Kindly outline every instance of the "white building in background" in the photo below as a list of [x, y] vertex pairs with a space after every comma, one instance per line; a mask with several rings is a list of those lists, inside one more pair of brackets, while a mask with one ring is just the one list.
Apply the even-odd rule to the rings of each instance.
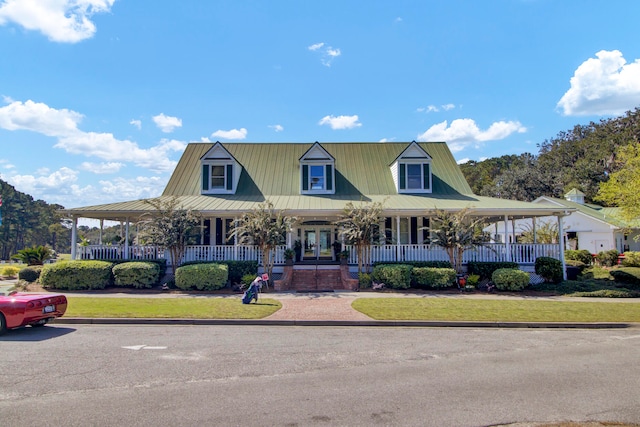
[[[628, 251], [640, 251], [640, 221], [633, 224], [628, 223], [621, 219], [619, 208], [608, 208], [593, 204], [584, 203], [584, 193], [574, 188], [566, 194], [564, 199], [542, 196], [532, 202], [537, 204], [556, 205], [560, 209], [568, 208], [576, 210], [569, 215], [562, 218], [563, 235], [566, 249], [576, 249], [587, 250], [593, 254], [608, 250], [615, 249], [620, 253]], [[488, 229], [496, 241], [505, 242], [505, 224], [507, 224], [507, 241], [513, 244], [514, 236], [516, 241], [523, 233], [540, 227], [544, 224], [552, 224], [557, 227], [557, 217], [549, 217], [514, 219], [509, 222], [500, 222], [492, 225]]]

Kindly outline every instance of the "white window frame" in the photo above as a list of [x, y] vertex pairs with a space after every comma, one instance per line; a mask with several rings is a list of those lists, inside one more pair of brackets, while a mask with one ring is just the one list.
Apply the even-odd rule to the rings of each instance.
[[[202, 162], [202, 166], [208, 166], [208, 190], [201, 190], [201, 194], [235, 194], [235, 182], [231, 182], [231, 189], [227, 189], [229, 182], [228, 182], [230, 178], [227, 174], [227, 168], [230, 164], [235, 170], [234, 162], [230, 161], [222, 161], [208, 160]], [[214, 187], [212, 184], [214, 178], [212, 173], [214, 167], [223, 167], [223, 185]], [[221, 178], [219, 176], [214, 177], [217, 179]]]
[[[432, 166], [430, 161], [424, 161], [424, 159], [420, 159], [419, 161], [412, 161], [405, 159], [398, 160], [398, 193], [432, 193]], [[409, 166], [419, 166], [420, 174], [420, 186], [417, 188], [409, 188]], [[429, 174], [428, 178], [429, 188], [424, 188], [424, 183], [425, 179], [424, 174], [424, 164], [428, 165]], [[400, 183], [403, 178], [399, 176], [401, 172], [401, 165], [404, 164], [404, 172], [405, 174], [404, 179], [406, 188], [402, 189], [400, 187]]]

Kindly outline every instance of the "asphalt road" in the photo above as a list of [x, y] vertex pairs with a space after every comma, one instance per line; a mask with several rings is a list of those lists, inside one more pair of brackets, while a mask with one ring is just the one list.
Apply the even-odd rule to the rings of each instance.
[[569, 330], [527, 329], [497, 329], [262, 326], [159, 326], [53, 325], [42, 328], [27, 328], [9, 332], [0, 339], [0, 420], [2, 427], [25, 426], [365, 426], [482, 426], [529, 421], [587, 420], [640, 422], [640, 329]]

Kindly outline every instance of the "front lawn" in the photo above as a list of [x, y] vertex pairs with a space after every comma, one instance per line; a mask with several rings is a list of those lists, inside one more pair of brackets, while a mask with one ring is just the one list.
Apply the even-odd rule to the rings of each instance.
[[242, 304], [240, 297], [228, 298], [215, 297], [205, 298], [128, 298], [96, 297], [78, 297], [68, 296], [68, 306], [65, 317], [108, 318], [175, 318], [204, 319], [260, 319], [266, 317], [283, 307], [280, 302], [272, 299], [259, 299], [258, 303]]
[[377, 320], [423, 320], [446, 321], [484, 321], [507, 322], [640, 322], [640, 302], [575, 302], [528, 300], [485, 300], [449, 298], [359, 298], [352, 303], [353, 308]]

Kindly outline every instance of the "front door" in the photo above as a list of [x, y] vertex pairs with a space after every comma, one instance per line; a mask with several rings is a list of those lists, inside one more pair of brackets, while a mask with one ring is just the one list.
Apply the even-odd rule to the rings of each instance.
[[321, 259], [326, 260], [332, 260], [332, 228], [316, 227], [306, 227], [303, 231], [303, 260], [317, 260]]

